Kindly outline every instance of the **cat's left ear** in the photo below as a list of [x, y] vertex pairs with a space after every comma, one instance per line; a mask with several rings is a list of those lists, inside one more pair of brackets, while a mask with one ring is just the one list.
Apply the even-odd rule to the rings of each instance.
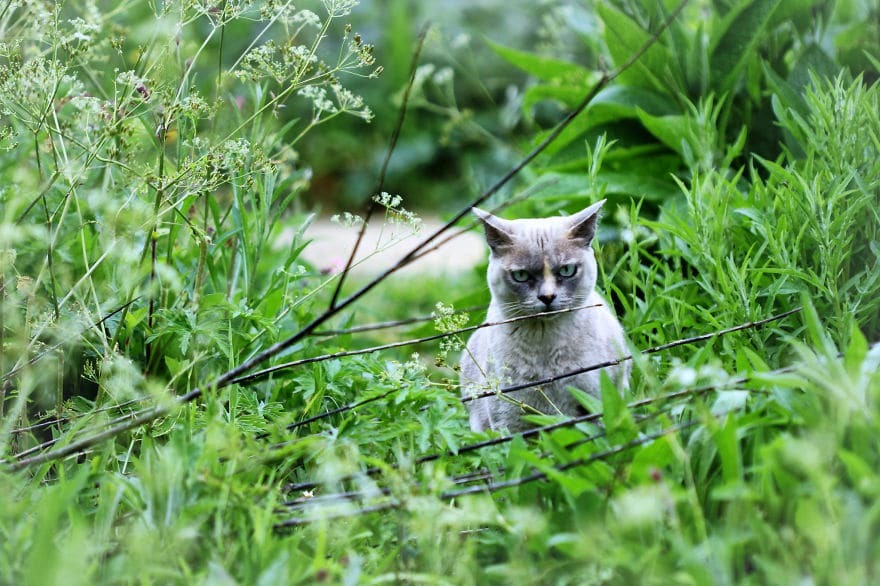
[[595, 235], [596, 227], [598, 219], [598, 213], [606, 201], [604, 199], [596, 203], [573, 215], [569, 219], [570, 224], [569, 231], [569, 237], [572, 239], [581, 240], [585, 247], [590, 245]]

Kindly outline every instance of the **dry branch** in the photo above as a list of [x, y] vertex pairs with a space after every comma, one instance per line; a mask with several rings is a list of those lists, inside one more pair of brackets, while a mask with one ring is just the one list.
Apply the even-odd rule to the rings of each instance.
[[[431, 321], [437, 318], [435, 315], [413, 317], [404, 319], [365, 324], [344, 329], [326, 330], [314, 331], [311, 336], [318, 337], [332, 337], [387, 329]], [[483, 305], [481, 306], [474, 306], [455, 311], [457, 313], [474, 313], [486, 310], [487, 306]]]
[[[370, 496], [364, 491], [346, 491], [348, 492], [335, 493], [313, 496], [305, 495], [278, 504], [289, 512], [299, 509], [304, 509], [323, 502], [346, 500], [364, 500]], [[471, 472], [449, 478], [454, 485], [461, 485], [479, 481], [493, 480], [492, 472], [485, 470]], [[597, 432], [561, 446], [563, 450], [569, 451], [604, 437], [608, 434], [604, 428]], [[660, 411], [653, 413], [635, 416], [633, 422], [640, 423], [655, 418], [662, 414], [668, 414], [668, 411]], [[383, 495], [389, 495], [391, 490], [386, 487], [382, 487], [377, 490]], [[545, 452], [539, 457], [548, 458], [553, 455]], [[499, 474], [504, 472], [503, 467], [497, 471]]]

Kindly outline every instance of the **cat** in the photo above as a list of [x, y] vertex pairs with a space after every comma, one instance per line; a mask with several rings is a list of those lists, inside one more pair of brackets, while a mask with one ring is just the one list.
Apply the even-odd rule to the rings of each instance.
[[[536, 381], [599, 363], [616, 360], [628, 354], [622, 326], [595, 289], [597, 266], [592, 245], [602, 200], [571, 216], [542, 219], [504, 220], [474, 206], [473, 211], [483, 223], [490, 254], [487, 276], [492, 299], [487, 314], [487, 322], [498, 322], [518, 317], [563, 309], [594, 305], [598, 306], [483, 328], [474, 332], [462, 354], [460, 383], [463, 397], [475, 396], [497, 388]], [[572, 416], [583, 413], [582, 407], [566, 388], [572, 385], [598, 398], [600, 374], [596, 370], [535, 387], [512, 392], [505, 396], [490, 396], [468, 402], [470, 427], [475, 431], [495, 430], [522, 431], [530, 427], [521, 416], [535, 412]], [[630, 365], [624, 362], [605, 369], [619, 388], [628, 386]]]

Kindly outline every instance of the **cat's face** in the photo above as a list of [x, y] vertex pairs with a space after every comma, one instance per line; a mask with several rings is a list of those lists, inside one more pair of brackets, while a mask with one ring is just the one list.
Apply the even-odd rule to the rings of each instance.
[[571, 216], [536, 219], [504, 220], [477, 208], [473, 211], [483, 222], [491, 252], [488, 271], [488, 281], [493, 299], [507, 318], [580, 306], [584, 305], [595, 285], [597, 270], [595, 258], [591, 244], [594, 237], [598, 212], [603, 204], [603, 200]]

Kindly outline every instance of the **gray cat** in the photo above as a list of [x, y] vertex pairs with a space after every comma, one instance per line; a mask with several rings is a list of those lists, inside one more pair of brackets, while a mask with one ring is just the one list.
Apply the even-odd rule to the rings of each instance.
[[[536, 381], [595, 364], [617, 359], [628, 353], [622, 327], [600, 295], [594, 289], [598, 269], [592, 247], [598, 215], [604, 199], [571, 216], [542, 219], [504, 220], [477, 208], [472, 210], [482, 220], [491, 254], [488, 267], [488, 280], [491, 296], [487, 322], [497, 322], [516, 317], [569, 308], [601, 304], [595, 307], [480, 329], [471, 336], [461, 360], [461, 385], [463, 398], [516, 384]], [[541, 386], [475, 400], [468, 403], [471, 428], [475, 431], [506, 429], [514, 433], [530, 427], [521, 418], [525, 413], [577, 415], [580, 405], [565, 388], [570, 385], [599, 396], [599, 371], [592, 371]], [[606, 370], [620, 388], [628, 384], [629, 364], [625, 363]]]

